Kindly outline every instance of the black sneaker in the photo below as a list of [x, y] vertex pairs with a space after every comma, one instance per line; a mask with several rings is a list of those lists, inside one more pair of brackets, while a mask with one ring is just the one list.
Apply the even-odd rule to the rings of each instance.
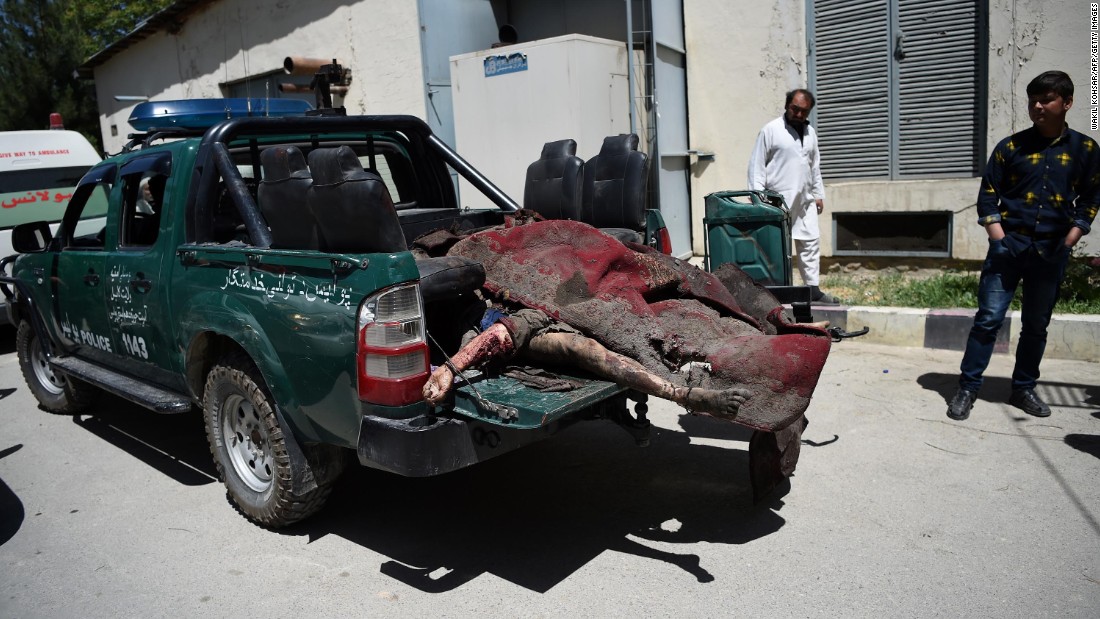
[[811, 304], [816, 305], [827, 305], [831, 306], [840, 304], [840, 301], [835, 297], [829, 294], [825, 293], [821, 293], [819, 297], [811, 299]]
[[955, 395], [949, 404], [947, 415], [950, 418], [956, 420], [966, 420], [969, 416], [977, 397], [977, 393], [960, 388]]
[[1020, 389], [1013, 391], [1009, 400], [1009, 404], [1022, 410], [1028, 414], [1038, 417], [1049, 417], [1051, 413], [1050, 407], [1039, 398], [1033, 389]]

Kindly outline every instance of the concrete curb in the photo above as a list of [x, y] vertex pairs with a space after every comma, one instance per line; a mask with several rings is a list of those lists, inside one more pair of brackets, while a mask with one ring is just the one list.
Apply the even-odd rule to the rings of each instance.
[[[870, 332], [860, 337], [861, 341], [883, 344], [963, 351], [976, 310], [958, 309], [929, 309], [847, 306], [812, 306], [814, 321], [829, 320], [832, 326], [840, 327], [847, 331], [856, 331], [866, 326]], [[1100, 362], [1100, 315], [1054, 314], [1048, 329], [1048, 337], [1045, 357], [1092, 362]], [[1014, 353], [1018, 341], [1020, 311], [1009, 312], [997, 339], [994, 353], [1007, 354]]]

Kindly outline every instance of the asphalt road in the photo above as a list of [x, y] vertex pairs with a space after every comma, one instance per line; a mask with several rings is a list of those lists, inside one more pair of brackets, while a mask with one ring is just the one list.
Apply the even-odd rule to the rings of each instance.
[[1055, 360], [1046, 361], [1040, 390], [1055, 410], [1048, 420], [1033, 419], [1004, 404], [1012, 360], [996, 356], [985, 389], [968, 423], [951, 422], [944, 413], [954, 385], [959, 353], [867, 344], [851, 339], [835, 345], [810, 409], [801, 462], [789, 488], [762, 505], [753, 505], [747, 478], [747, 433], [733, 425], [681, 415], [675, 407], [654, 403], [651, 416], [659, 427], [651, 447], [638, 449], [626, 433], [605, 421], [581, 424], [552, 439], [471, 469], [434, 479], [411, 480], [357, 468], [344, 476], [323, 513], [287, 531], [273, 532], [254, 527], [230, 507], [214, 474], [199, 415], [157, 416], [114, 399], [104, 399], [91, 415], [74, 418], [40, 412], [21, 379], [9, 331], [0, 332], [0, 617], [380, 616], [599, 617], [627, 616], [1097, 617], [1100, 600], [1100, 364]]

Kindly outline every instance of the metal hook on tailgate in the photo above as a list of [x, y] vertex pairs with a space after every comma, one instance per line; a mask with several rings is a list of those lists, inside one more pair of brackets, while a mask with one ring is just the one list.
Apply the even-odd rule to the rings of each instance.
[[863, 328], [857, 331], [849, 332], [840, 327], [830, 327], [826, 329], [830, 335], [833, 342], [840, 342], [840, 340], [861, 336], [869, 332], [869, 327], [865, 326]]
[[519, 413], [516, 408], [509, 406], [492, 402], [483, 397], [471, 381], [455, 365], [450, 357], [429, 332], [425, 331], [426, 335], [442, 354], [445, 362], [456, 378], [462, 378], [470, 388], [478, 405], [487, 411], [499, 417], [503, 420], [511, 420], [519, 418]]

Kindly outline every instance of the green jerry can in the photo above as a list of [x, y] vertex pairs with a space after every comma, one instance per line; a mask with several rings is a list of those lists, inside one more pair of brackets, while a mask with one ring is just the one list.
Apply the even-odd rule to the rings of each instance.
[[762, 285], [771, 286], [788, 286], [792, 285], [790, 215], [781, 195], [770, 191], [747, 191], [722, 191], [709, 194], [705, 198], [704, 234], [706, 270], [712, 271], [724, 264], [733, 263]]

